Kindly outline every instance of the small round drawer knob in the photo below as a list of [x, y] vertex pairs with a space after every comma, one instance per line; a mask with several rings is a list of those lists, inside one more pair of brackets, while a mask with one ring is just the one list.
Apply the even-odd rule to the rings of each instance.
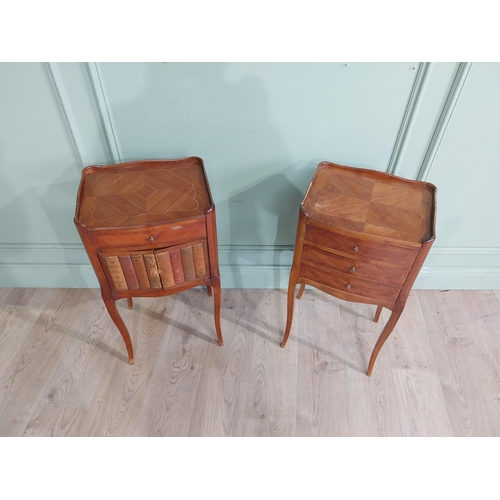
[[351, 269], [349, 269], [351, 273], [354, 273], [356, 269], [353, 265], [352, 267], [349, 268]]
[[351, 285], [350, 284], [346, 284], [345, 287], [348, 291], [351, 287]]
[[152, 236], [150, 237], [149, 237], [148, 241], [153, 242], [154, 242], [154, 237]]
[[355, 252], [358, 252], [358, 247], [356, 246], [351, 249]]

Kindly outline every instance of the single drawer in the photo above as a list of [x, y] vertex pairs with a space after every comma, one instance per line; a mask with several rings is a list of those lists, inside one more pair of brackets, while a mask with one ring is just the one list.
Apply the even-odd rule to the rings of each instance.
[[195, 238], [202, 238], [206, 237], [206, 232], [205, 217], [180, 222], [139, 228], [103, 230], [90, 230], [89, 233], [95, 248], [101, 250], [105, 249], [133, 247], [138, 249], [147, 248], [151, 249], [163, 247], [167, 245], [174, 245]]
[[419, 250], [408, 249], [369, 239], [347, 236], [331, 231], [322, 229], [308, 224], [306, 228], [305, 236], [305, 240], [314, 243], [325, 246], [329, 248], [350, 256], [354, 256], [358, 260], [370, 260], [387, 263], [394, 267], [408, 270], [412, 265]]
[[405, 270], [382, 265], [365, 262], [355, 258], [349, 258], [327, 252], [323, 250], [310, 246], [306, 243], [303, 248], [302, 257], [302, 261], [309, 262], [321, 267], [321, 266], [344, 274], [348, 277], [353, 277], [365, 279], [400, 287], [402, 286], [410, 269]]
[[318, 268], [307, 262], [303, 261], [300, 267], [299, 276], [335, 289], [345, 293], [370, 299], [374, 299], [374, 302], [380, 301], [395, 302], [400, 292], [400, 287], [396, 287], [382, 283], [379, 283], [350, 276], [345, 276], [325, 268]]

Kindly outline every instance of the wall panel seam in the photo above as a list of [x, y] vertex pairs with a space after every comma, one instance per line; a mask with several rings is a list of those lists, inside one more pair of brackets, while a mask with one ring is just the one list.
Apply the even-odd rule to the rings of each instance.
[[[38, 250], [84, 250], [83, 245], [78, 243], [59, 243], [55, 244], [49, 243], [0, 243], [0, 251], [15, 250], [23, 249]], [[270, 245], [219, 245], [219, 252], [270, 252], [293, 251], [295, 245], [282, 245], [278, 246]], [[487, 253], [496, 254], [500, 253], [500, 247], [462, 247], [454, 246], [446, 247], [434, 246], [431, 250], [432, 254], [465, 253], [474, 253], [483, 254]]]
[[449, 92], [442, 109], [436, 126], [431, 138], [423, 160], [418, 172], [416, 179], [424, 181], [427, 179], [451, 118], [472, 65], [472, 63], [461, 62], [456, 72]]
[[[427, 270], [431, 269], [436, 270], [440, 270], [444, 273], [464, 273], [468, 274], [474, 272], [500, 274], [500, 266], [452, 266], [434, 265], [422, 267], [421, 273], [425, 274]], [[91, 263], [11, 263], [13, 264], [0, 263], [1, 268], [48, 268], [52, 268], [71, 269], [81, 267], [91, 269]], [[289, 269], [291, 265], [287, 264], [274, 265], [264, 264], [230, 264], [220, 264], [220, 267], [245, 270], [258, 269], [266, 270], [281, 269]]]
[[69, 99], [66, 92], [65, 85], [56, 62], [48, 62], [46, 64], [52, 85], [55, 91], [57, 99], [61, 108], [66, 126], [69, 132], [74, 146], [78, 155], [79, 159], [83, 166], [87, 164], [88, 160], [84, 145], [82, 140], [80, 134]]
[[421, 96], [423, 92], [431, 63], [425, 62], [419, 65], [402, 120], [386, 172], [394, 175], [399, 167], [400, 158], [406, 146], [408, 137], [413, 124], [416, 111], [419, 105]]
[[[1, 287], [55, 288], [98, 288], [98, 283], [90, 263], [86, 264], [16, 264], [10, 265], [0, 264]], [[480, 289], [485, 290], [500, 289], [500, 267], [491, 267], [487, 268], [474, 266], [446, 267], [437, 266], [427, 266], [422, 268], [413, 289]], [[239, 288], [286, 289], [289, 275], [289, 266], [249, 265], [220, 265], [220, 269], [223, 289]]]
[[104, 90], [99, 70], [96, 62], [88, 62], [87, 66], [90, 79], [93, 88], [97, 106], [99, 110], [101, 120], [105, 133], [107, 143], [111, 157], [115, 163], [119, 163], [122, 161], [114, 126], [112, 121], [107, 99]]

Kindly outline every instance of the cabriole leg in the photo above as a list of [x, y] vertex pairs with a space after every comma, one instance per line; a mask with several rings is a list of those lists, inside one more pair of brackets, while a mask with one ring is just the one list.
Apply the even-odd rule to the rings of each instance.
[[221, 290], [220, 283], [221, 282], [217, 281], [212, 283], [213, 292], [214, 300], [214, 315], [215, 327], [218, 339], [220, 346], [223, 346], [223, 339], [221, 331], [220, 320], [221, 298]]
[[379, 352], [390, 334], [393, 330], [403, 310], [403, 307], [398, 307], [400, 308], [394, 309], [388, 321], [380, 335], [374, 348], [370, 359], [367, 371], [367, 375], [371, 377], [372, 370], [377, 357]]
[[288, 290], [287, 309], [287, 321], [284, 336], [282, 341], [280, 345], [283, 349], [287, 342], [290, 332], [293, 318], [294, 298], [294, 294], [297, 283], [297, 278], [291, 273]]
[[116, 306], [116, 302], [111, 298], [107, 297], [103, 297], [104, 302], [107, 310], [116, 326], [120, 332], [125, 343], [128, 354], [130, 364], [134, 364], [134, 357], [132, 343], [129, 333], [118, 311]]

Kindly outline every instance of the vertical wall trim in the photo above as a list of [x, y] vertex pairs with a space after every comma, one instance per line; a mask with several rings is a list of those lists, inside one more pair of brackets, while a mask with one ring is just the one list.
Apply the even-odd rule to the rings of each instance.
[[121, 162], [121, 156], [118, 145], [106, 98], [103, 87], [98, 67], [96, 62], [89, 62], [87, 65], [90, 78], [94, 91], [100, 113], [101, 119], [105, 133], [109, 150], [114, 162], [117, 163]]
[[65, 86], [56, 62], [48, 62], [46, 64], [49, 76], [58, 100], [67, 126], [75, 148], [83, 167], [88, 164], [88, 159], [78, 128], [77, 123], [72, 110], [69, 99], [66, 92]]
[[417, 176], [417, 180], [421, 180], [425, 181], [430, 171], [441, 142], [446, 130], [470, 70], [472, 63], [467, 63], [461, 62], [458, 67], [453, 82], [442, 110], [437, 124], [432, 136], [428, 147]]
[[400, 127], [393, 150], [386, 172], [394, 175], [398, 168], [401, 155], [406, 145], [408, 136], [413, 123], [416, 110], [419, 104], [421, 95], [424, 87], [431, 63], [420, 63], [417, 72], [407, 105]]

